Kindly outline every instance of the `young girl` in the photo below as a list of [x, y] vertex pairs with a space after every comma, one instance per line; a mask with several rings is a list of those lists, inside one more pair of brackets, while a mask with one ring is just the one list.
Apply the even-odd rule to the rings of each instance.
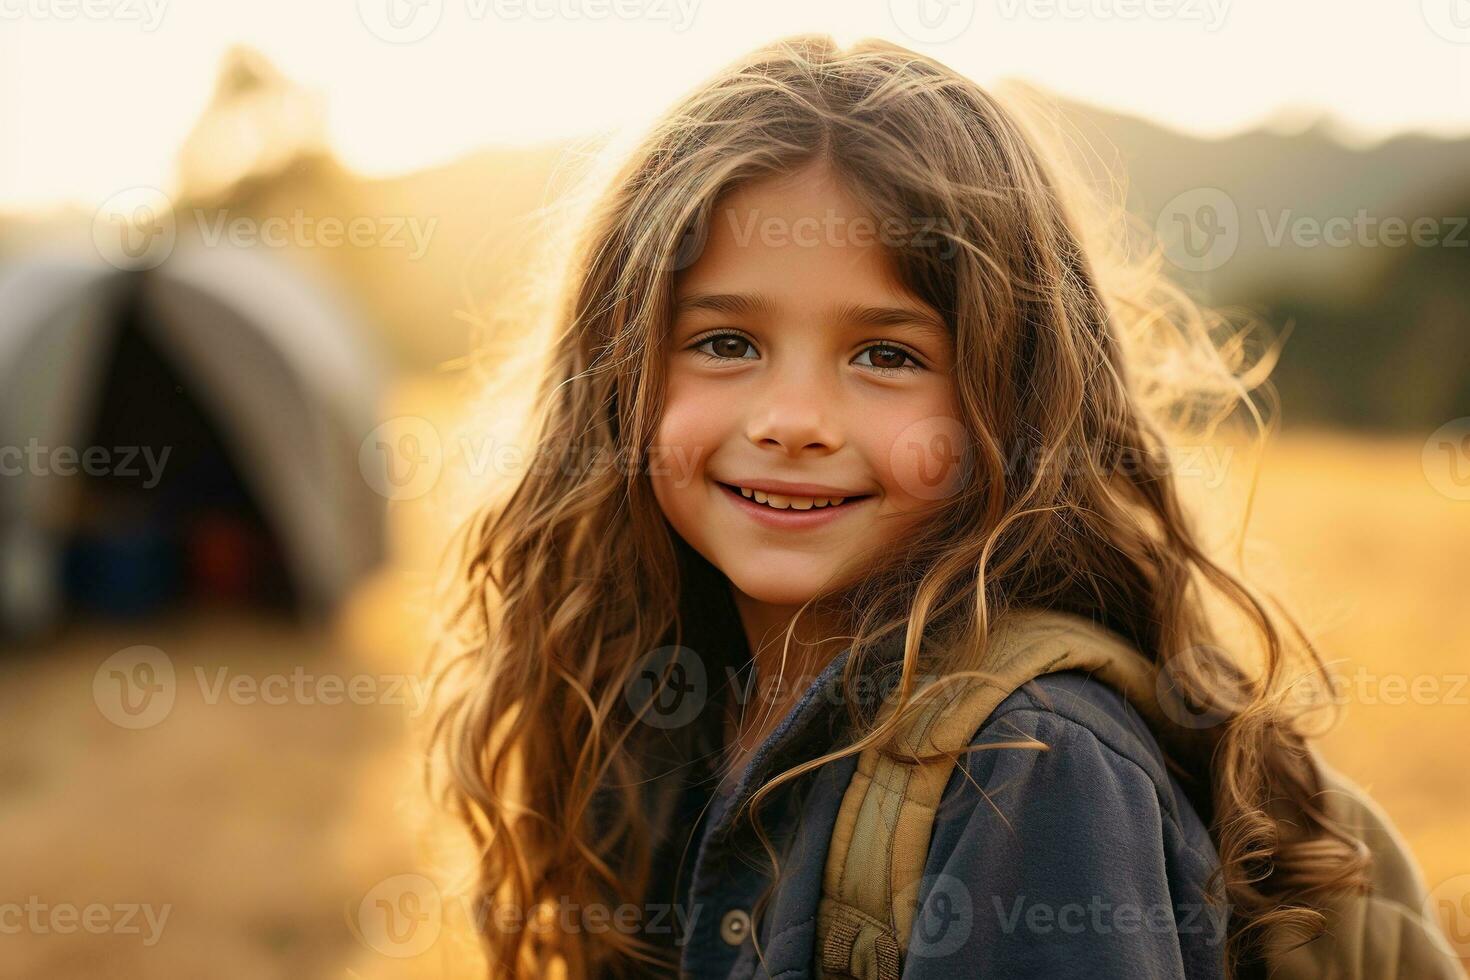
[[1083, 238], [1080, 214], [1028, 132], [983, 89], [933, 60], [882, 42], [841, 50], [824, 38], [796, 38], [754, 52], [681, 101], [632, 153], [588, 220], [570, 276], [535, 417], [536, 463], [470, 528], [466, 563], [468, 652], [450, 667], [457, 685], [436, 726], [453, 801], [479, 846], [478, 886], [492, 975], [649, 976], [808, 976], [816, 971], [814, 924], [833, 821], [856, 758], [927, 678], [943, 678], [1011, 610], [1046, 609], [1078, 615], [1120, 635], [1205, 708], [1186, 720], [1211, 740], [1210, 766], [1181, 767], [1114, 691], [1076, 670], [1049, 675], [1012, 694], [975, 734], [974, 746], [1034, 748], [970, 753], [955, 768], [936, 816], [920, 901], [958, 915], [961, 928], [904, 961], [904, 977], [1219, 977], [1248, 971], [1255, 939], [1269, 922], [1321, 929], [1312, 889], [1361, 883], [1367, 856], [1310, 801], [1323, 787], [1283, 693], [1287, 676], [1323, 669], [1309, 641], [1210, 556], [1184, 512], [1165, 437], [1216, 423], [1256, 383], [1241, 347], [1156, 276], [1104, 278], [1101, 244]]

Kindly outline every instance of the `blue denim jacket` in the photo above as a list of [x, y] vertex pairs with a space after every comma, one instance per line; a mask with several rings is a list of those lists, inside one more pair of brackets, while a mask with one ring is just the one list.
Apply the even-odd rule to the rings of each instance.
[[[970, 753], [949, 779], [935, 822], [915, 928], [903, 973], [904, 978], [1086, 978], [1090, 980], [1222, 977], [1226, 912], [1205, 903], [1204, 881], [1219, 862], [1210, 838], [1143, 722], [1116, 692], [1078, 670], [1040, 677], [1008, 697], [977, 732], [973, 744], [1032, 737], [1050, 745], [1050, 751], [1007, 748]], [[810, 977], [813, 971], [815, 919], [830, 832], [856, 759], [850, 757], [817, 769], [799, 806], [777, 801], [763, 810], [763, 822], [777, 847], [790, 846], [781, 863], [781, 880], [758, 927], [762, 962], [746, 927], [753, 900], [769, 880], [761, 847], [748, 820], [731, 821], [732, 805], [790, 765], [826, 750], [823, 734], [839, 709], [832, 695], [846, 660], [846, 653], [836, 657], [757, 752], [731, 796], [716, 795], [697, 829], [698, 853], [683, 900], [690, 931], [683, 938], [681, 973], [691, 977]]]

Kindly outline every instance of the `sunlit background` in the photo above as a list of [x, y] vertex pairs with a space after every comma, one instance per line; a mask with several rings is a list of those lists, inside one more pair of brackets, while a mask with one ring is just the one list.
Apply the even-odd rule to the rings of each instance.
[[1283, 335], [1276, 437], [1264, 451], [1223, 442], [1199, 473], [1237, 519], [1258, 473], [1247, 569], [1289, 601], [1346, 679], [1343, 716], [1321, 742], [1328, 757], [1382, 801], [1413, 847], [1447, 932], [1470, 962], [1470, 632], [1464, 586], [1470, 538], [1470, 1], [1343, 3], [1314, 0], [363, 0], [170, 3], [166, 0], [0, 0], [0, 827], [0, 977], [469, 977], [483, 973], [460, 897], [461, 859], [421, 800], [414, 732], [422, 717], [432, 588], [450, 526], [505, 469], [498, 435], [517, 418], [513, 404], [482, 401], [472, 351], [518, 354], [515, 304], [544, 277], [542, 240], [558, 231], [559, 204], [609, 140], [624, 139], [728, 59], [778, 36], [809, 31], [896, 40], [1011, 94], [1053, 105], [1074, 147], [1160, 240], [1171, 274], [1202, 301], [1256, 315]]

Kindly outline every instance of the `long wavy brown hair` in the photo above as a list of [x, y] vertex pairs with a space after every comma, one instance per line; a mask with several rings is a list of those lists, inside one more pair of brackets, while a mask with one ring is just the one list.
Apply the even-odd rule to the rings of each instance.
[[[656, 795], [655, 733], [626, 692], [651, 651], [679, 641], [696, 616], [675, 538], [651, 491], [646, 464], [660, 415], [666, 336], [677, 273], [695, 259], [719, 197], [738, 184], [824, 161], [879, 220], [924, 218], [945, 242], [896, 241], [891, 255], [905, 285], [943, 314], [955, 340], [954, 389], [972, 463], [968, 480], [900, 550], [877, 561], [860, 581], [807, 603], [840, 614], [851, 653], [843, 681], [851, 683], [883, 640], [902, 649], [901, 705], [918, 673], [960, 664], [1010, 608], [1039, 607], [1084, 615], [1121, 634], [1156, 663], [1189, 705], [1217, 716], [1197, 729], [1208, 771], [1182, 771], [1217, 847], [1230, 924], [1225, 958], [1232, 972], [1255, 953], [1268, 924], [1319, 932], [1323, 892], [1362, 885], [1367, 853], [1313, 803], [1324, 782], [1306, 749], [1303, 698], [1286, 696], [1300, 676], [1326, 676], [1322, 660], [1299, 625], [1202, 539], [1173, 460], [1227, 419], [1251, 416], [1260, 434], [1268, 430], [1256, 402], [1275, 349], [1225, 317], [1202, 309], [1163, 277], [1157, 248], [1140, 252], [1129, 226], [1093, 205], [1036, 122], [941, 63], [886, 42], [867, 41], [843, 50], [826, 37], [795, 37], [755, 50], [683, 98], [623, 157], [583, 222], [551, 320], [552, 335], [529, 426], [536, 461], [465, 526], [433, 732], [436, 784], [477, 845], [476, 892], [482, 902], [544, 912], [556, 900], [613, 907], [646, 899], [656, 847], [673, 832], [669, 806]], [[571, 977], [644, 974], [670, 965], [667, 951], [630, 932], [496, 927], [487, 915], [482, 931], [492, 976], [541, 976], [555, 957]], [[751, 801], [753, 815], [779, 784], [886, 737], [898, 720], [853, 708], [853, 738], [764, 785]]]

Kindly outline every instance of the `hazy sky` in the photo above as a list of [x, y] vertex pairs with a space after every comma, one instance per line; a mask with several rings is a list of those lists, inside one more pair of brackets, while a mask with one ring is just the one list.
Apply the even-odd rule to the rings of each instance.
[[0, 0], [0, 208], [33, 207], [71, 201], [89, 206], [134, 185], [171, 186], [174, 150], [208, 99], [220, 55], [233, 42], [254, 44], [290, 76], [327, 97], [331, 141], [350, 167], [382, 174], [439, 162], [483, 144], [534, 142], [642, 120], [739, 52], [782, 34], [821, 30], [844, 40], [881, 35], [927, 52], [982, 81], [1016, 75], [1078, 98], [1138, 113], [1194, 132], [1216, 134], [1260, 122], [1288, 105], [1327, 109], [1368, 139], [1408, 128], [1455, 134], [1470, 132], [1470, 0], [728, 0], [38, 0]]

